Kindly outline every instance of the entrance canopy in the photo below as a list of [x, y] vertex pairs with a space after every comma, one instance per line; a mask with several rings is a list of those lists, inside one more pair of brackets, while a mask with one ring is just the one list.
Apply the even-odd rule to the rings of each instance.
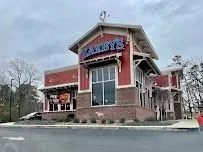
[[151, 73], [158, 75], [161, 75], [161, 72], [154, 62], [150, 55], [150, 54], [143, 53], [139, 52], [134, 52], [134, 59], [136, 66], [138, 66], [148, 74]]

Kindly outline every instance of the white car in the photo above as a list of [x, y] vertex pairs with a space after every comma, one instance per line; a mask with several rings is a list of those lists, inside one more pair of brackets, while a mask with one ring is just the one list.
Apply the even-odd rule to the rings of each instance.
[[35, 119], [40, 120], [42, 119], [42, 113], [40, 112], [35, 112], [31, 113], [27, 115], [20, 118], [20, 120], [32, 120], [34, 119], [37, 120]]

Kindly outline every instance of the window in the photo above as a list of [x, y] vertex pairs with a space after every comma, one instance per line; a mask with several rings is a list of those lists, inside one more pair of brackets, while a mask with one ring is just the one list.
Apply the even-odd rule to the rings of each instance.
[[142, 69], [136, 68], [136, 85], [138, 93], [137, 93], [139, 98], [138, 99], [141, 106], [143, 106], [143, 93], [142, 89], [143, 85], [142, 87], [142, 82], [143, 72], [140, 70]]
[[[58, 92], [60, 91], [52, 93], [51, 93], [47, 95], [47, 99], [49, 100], [49, 111], [60, 111], [75, 110], [76, 108], [76, 101], [77, 91], [72, 91], [70, 92], [65, 90], [62, 92]], [[70, 98], [68, 100], [70, 101], [64, 102], [60, 102], [60, 96], [62, 93], [66, 93], [70, 94]]]
[[148, 108], [151, 108], [151, 100], [150, 93], [151, 81], [149, 77], [145, 75], [144, 77], [145, 79], [145, 101], [148, 103], [146, 103]]
[[143, 106], [149, 108], [153, 109], [152, 108], [152, 98], [150, 97], [151, 91], [151, 79], [146, 75], [145, 75], [141, 69], [137, 67], [135, 72], [136, 78], [136, 83], [137, 93], [138, 99], [140, 106]]
[[49, 111], [58, 111], [58, 104], [53, 103], [49, 103]]
[[95, 70], [92, 71], [92, 106], [101, 105], [110, 105], [115, 104], [115, 67], [106, 67], [108, 68], [103, 68]]

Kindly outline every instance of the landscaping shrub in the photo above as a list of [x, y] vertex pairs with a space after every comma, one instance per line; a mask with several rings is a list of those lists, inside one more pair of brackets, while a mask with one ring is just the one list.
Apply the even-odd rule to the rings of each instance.
[[62, 119], [56, 119], [57, 122], [64, 122], [66, 120]]
[[80, 121], [78, 118], [74, 118], [73, 122], [75, 123], [79, 123]]
[[65, 122], [69, 122], [73, 120], [72, 119], [71, 117], [67, 117], [65, 120]]
[[139, 119], [136, 118], [132, 121], [136, 122], [139, 122]]
[[106, 124], [106, 119], [102, 119], [101, 122], [102, 124]]
[[122, 118], [118, 121], [121, 123], [125, 123], [125, 118]]
[[115, 123], [114, 122], [114, 120], [110, 119], [108, 119], [108, 123], [111, 124]]
[[88, 120], [84, 119], [80, 122], [83, 123], [87, 123], [87, 121]]
[[51, 119], [54, 121], [57, 121], [57, 119], [55, 118]]
[[144, 120], [146, 121], [156, 121], [156, 118], [154, 117], [149, 117]]
[[91, 118], [90, 122], [91, 120], [91, 123], [96, 123], [97, 122], [95, 118]]
[[0, 119], [0, 123], [4, 123], [9, 122], [9, 117], [10, 119], [9, 115], [4, 115], [6, 114], [2, 115]]

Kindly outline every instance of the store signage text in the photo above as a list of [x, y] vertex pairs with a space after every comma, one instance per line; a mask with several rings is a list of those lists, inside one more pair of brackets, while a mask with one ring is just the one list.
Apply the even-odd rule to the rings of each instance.
[[105, 42], [101, 44], [98, 44], [92, 47], [86, 48], [82, 48], [82, 58], [85, 59], [88, 57], [93, 55], [95, 54], [111, 51], [116, 51], [123, 50], [124, 48], [124, 42], [122, 38], [115, 38], [114, 40]]

